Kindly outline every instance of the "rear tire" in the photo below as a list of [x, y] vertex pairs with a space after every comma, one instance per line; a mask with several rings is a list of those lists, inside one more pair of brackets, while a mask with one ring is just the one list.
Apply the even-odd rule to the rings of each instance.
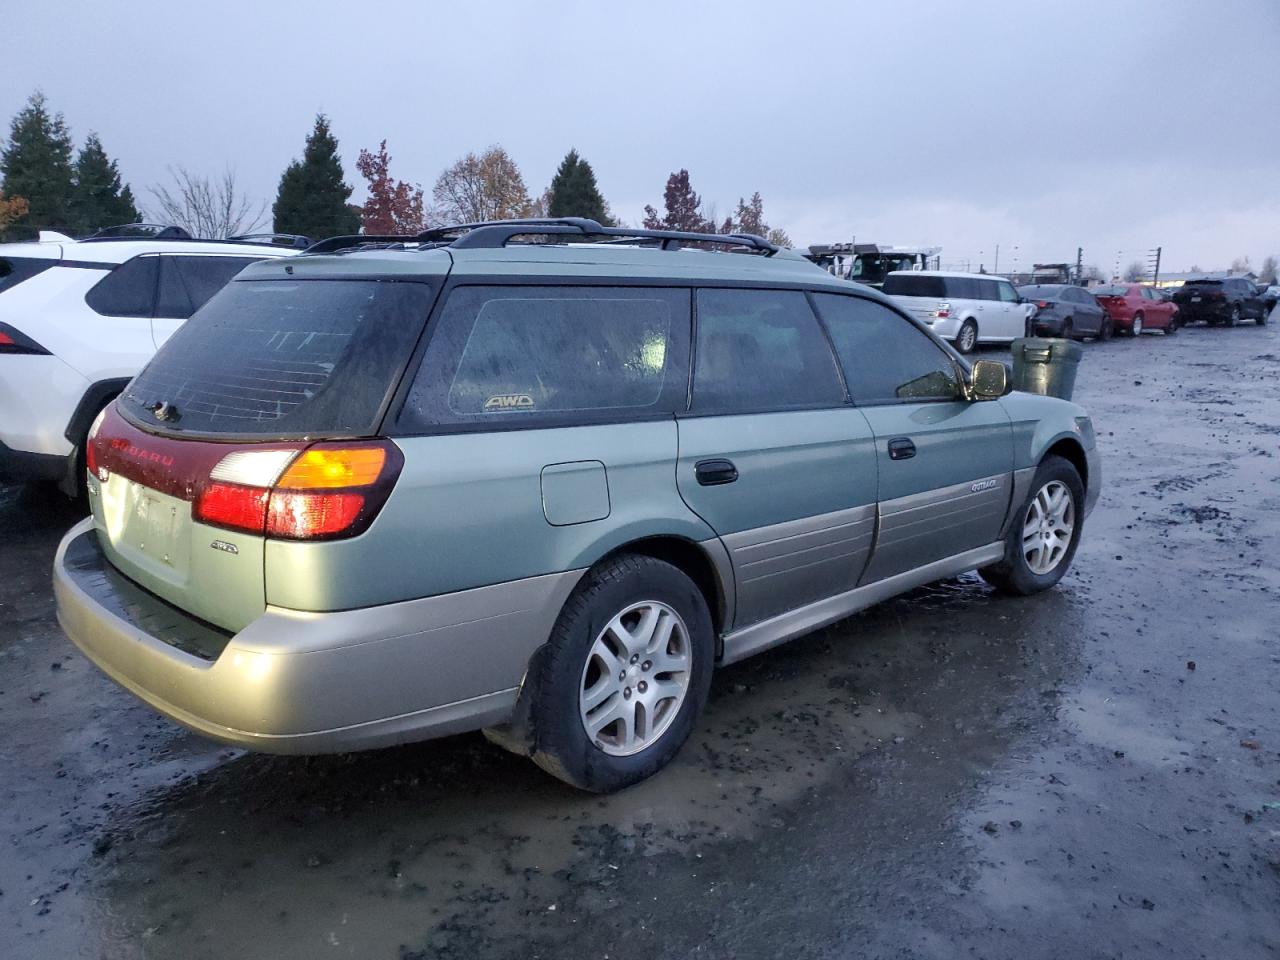
[[1109, 316], [1104, 316], [1102, 320], [1098, 339], [1103, 342], [1111, 340], [1114, 334], [1114, 324], [1112, 320]]
[[1144, 319], [1142, 313], [1137, 313], [1133, 319], [1130, 328], [1129, 335], [1134, 338], [1141, 336], [1143, 328]]
[[1256, 322], [1258, 326], [1265, 326], [1268, 321], [1270, 312], [1272, 308], [1268, 308], [1264, 303], [1260, 316]]
[[1236, 305], [1232, 307], [1230, 315], [1226, 322], [1226, 326], [1233, 327], [1235, 326], [1240, 322], [1241, 316], [1240, 306]]
[[972, 353], [976, 348], [978, 340], [978, 330], [976, 322], [970, 318], [963, 322], [955, 341], [956, 348], [959, 353], [967, 355]]
[[1064, 321], [1061, 334], [1061, 339], [1073, 340], [1075, 336], [1072, 317], [1068, 317]]
[[[1005, 539], [1005, 553], [1001, 561], [978, 571], [981, 577], [1002, 593], [1025, 596], [1051, 588], [1060, 580], [1070, 566], [1078, 545], [1083, 525], [1084, 487], [1078, 472], [1068, 460], [1054, 454], [1045, 457], [1037, 469], [1027, 498], [1016, 514]], [[1055, 499], [1060, 493], [1067, 499], [1062, 501]]]
[[565, 605], [531, 677], [532, 758], [547, 772], [582, 790], [604, 793], [616, 791], [653, 775], [674, 757], [693, 729], [709, 694], [715, 648], [714, 629], [706, 600], [692, 580], [675, 566], [650, 557], [626, 554], [606, 562], [588, 572]]
[[1165, 330], [1166, 335], [1172, 335], [1176, 334], [1179, 328], [1179, 324], [1176, 317], [1170, 317], [1167, 323]]

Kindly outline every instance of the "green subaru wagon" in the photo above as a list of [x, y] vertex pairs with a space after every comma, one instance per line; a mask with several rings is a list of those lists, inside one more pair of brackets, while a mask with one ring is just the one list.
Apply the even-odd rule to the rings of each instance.
[[715, 670], [920, 585], [974, 569], [999, 590], [1025, 595], [1054, 586], [1070, 565], [1102, 478], [1091, 422], [1083, 409], [1059, 399], [1009, 392], [1002, 363], [966, 361], [876, 291], [837, 279], [760, 238], [607, 228], [585, 219], [466, 224], [409, 237], [334, 237], [297, 258], [251, 265], [180, 329], [94, 425], [85, 455], [91, 513], [59, 546], [54, 572], [60, 622], [75, 644], [110, 677], [164, 714], [206, 736], [258, 751], [305, 754], [370, 748], [476, 730], [584, 790], [613, 791], [653, 774], [673, 757], [698, 721]]

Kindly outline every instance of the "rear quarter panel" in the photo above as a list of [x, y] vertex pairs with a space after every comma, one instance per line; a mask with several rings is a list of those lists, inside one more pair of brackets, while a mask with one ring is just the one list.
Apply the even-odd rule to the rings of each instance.
[[[524, 578], [586, 568], [616, 547], [649, 536], [675, 536], [697, 542], [715, 535], [680, 499], [675, 482], [677, 435], [674, 419], [649, 422], [397, 438], [406, 463], [389, 501], [368, 531], [354, 539], [324, 543], [268, 541], [266, 556], [268, 604], [302, 610], [340, 610], [426, 597]], [[603, 463], [608, 515], [600, 518], [594, 495], [588, 521], [552, 524], [547, 515], [563, 508], [554, 498], [544, 497], [544, 472], [549, 465]], [[580, 480], [594, 471], [570, 471]]]

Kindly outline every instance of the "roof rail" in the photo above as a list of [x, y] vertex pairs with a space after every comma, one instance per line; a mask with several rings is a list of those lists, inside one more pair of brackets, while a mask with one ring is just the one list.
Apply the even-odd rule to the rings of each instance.
[[306, 252], [312, 254], [330, 253], [361, 247], [384, 247], [400, 244], [417, 244], [421, 246], [448, 246], [455, 249], [499, 249], [518, 236], [554, 236], [609, 237], [616, 243], [636, 241], [665, 250], [678, 250], [683, 242], [743, 248], [768, 256], [778, 253], [779, 248], [764, 238], [753, 234], [714, 234], [694, 232], [607, 227], [594, 220], [574, 217], [514, 219], [457, 224], [429, 229], [414, 235], [360, 235], [329, 238], [312, 245]]
[[195, 238], [182, 226], [138, 222], [102, 228], [86, 240], [98, 240], [141, 239], [152, 240], [191, 240]]
[[268, 232], [270, 233], [254, 233], [227, 237], [226, 242], [255, 243], [265, 245], [273, 245], [304, 249], [311, 247], [313, 241], [306, 236], [286, 233]]

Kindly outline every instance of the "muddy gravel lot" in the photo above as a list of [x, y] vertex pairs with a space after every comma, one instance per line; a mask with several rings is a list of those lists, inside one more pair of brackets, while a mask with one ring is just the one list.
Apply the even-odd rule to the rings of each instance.
[[1280, 955], [1280, 331], [1275, 323], [1087, 345], [1076, 396], [1095, 416], [1107, 481], [1072, 570], [1057, 589], [1030, 599], [999, 598], [973, 575], [921, 590], [719, 674], [705, 719], [672, 768], [648, 783], [607, 799], [577, 793], [475, 735], [360, 755], [306, 759], [253, 756], [208, 742], [157, 716], [100, 675], [65, 640], [54, 619], [49, 570], [56, 543], [78, 512], [52, 492], [0, 487], [0, 958], [616, 958], [717, 957], [1250, 958]]

